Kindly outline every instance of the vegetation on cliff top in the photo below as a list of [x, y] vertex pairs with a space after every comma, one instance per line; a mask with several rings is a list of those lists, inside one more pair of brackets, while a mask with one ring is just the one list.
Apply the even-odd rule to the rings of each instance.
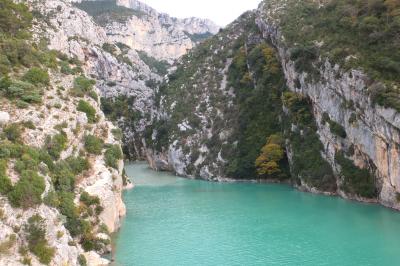
[[375, 102], [381, 105], [394, 108], [400, 111], [400, 85], [399, 81], [400, 69], [400, 2], [396, 0], [333, 0], [327, 1], [321, 6], [315, 0], [288, 0], [281, 12], [281, 25], [285, 40], [291, 49], [291, 55], [296, 64], [297, 71], [303, 71], [318, 75], [312, 65], [320, 57], [329, 58], [331, 62], [340, 64], [344, 69], [361, 68], [374, 80], [383, 82], [385, 86], [371, 86], [371, 81], [368, 88]]
[[146, 15], [144, 12], [132, 9], [117, 5], [116, 0], [105, 0], [101, 1], [83, 1], [80, 3], [73, 3], [76, 7], [86, 12], [94, 18], [95, 22], [100, 25], [105, 26], [110, 23], [115, 22], [122, 23], [126, 23], [132, 16], [136, 16], [140, 18]]

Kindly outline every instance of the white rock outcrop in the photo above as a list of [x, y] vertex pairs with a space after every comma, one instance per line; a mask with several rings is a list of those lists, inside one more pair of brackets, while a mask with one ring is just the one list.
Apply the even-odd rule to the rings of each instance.
[[0, 112], [0, 125], [4, 125], [8, 123], [10, 120], [10, 116], [8, 112], [2, 112], [4, 111]]

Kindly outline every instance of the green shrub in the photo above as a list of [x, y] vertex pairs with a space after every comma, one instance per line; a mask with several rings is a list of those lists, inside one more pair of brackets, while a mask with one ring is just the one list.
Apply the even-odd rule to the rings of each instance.
[[377, 189], [375, 184], [375, 180], [372, 174], [371, 175], [367, 169], [361, 169], [355, 166], [353, 162], [345, 157], [343, 153], [336, 153], [335, 159], [341, 167], [341, 175], [343, 176], [344, 180], [343, 184], [343, 188], [345, 192], [355, 194], [362, 197], [367, 198], [375, 198], [377, 195]]
[[97, 155], [100, 155], [102, 151], [104, 143], [102, 139], [99, 138], [92, 135], [88, 135], [86, 136], [85, 137], [85, 148], [89, 153]]
[[400, 202], [400, 193], [398, 192], [396, 192], [396, 200], [399, 204]]
[[104, 155], [106, 164], [108, 166], [117, 169], [118, 167], [118, 160], [122, 159], [122, 154], [121, 149], [119, 145], [111, 145], [111, 146], [107, 148]]
[[332, 133], [342, 138], [346, 138], [347, 136], [347, 134], [343, 126], [342, 126], [338, 123], [332, 120], [328, 123], [330, 124], [330, 129], [331, 133]]
[[29, 121], [25, 121], [21, 124], [26, 128], [31, 129], [33, 129], [31, 130], [36, 129], [36, 127], [33, 122], [34, 121], [30, 120]]
[[73, 70], [71, 68], [69, 63], [65, 61], [60, 61], [59, 63], [60, 67], [60, 71], [63, 75], [64, 74], [68, 75], [73, 74]]
[[84, 255], [82, 254], [81, 253], [78, 257], [78, 262], [80, 266], [87, 266], [87, 261]]
[[45, 183], [44, 179], [35, 172], [31, 171], [22, 171], [20, 179], [8, 195], [11, 204], [15, 207], [20, 207], [24, 209], [27, 209], [34, 206], [38, 205], [42, 202], [41, 197], [45, 189]]
[[114, 44], [106, 43], [105, 42], [102, 46], [103, 50], [113, 55], [114, 55], [117, 49], [116, 48]]
[[355, 124], [357, 121], [357, 115], [354, 113], [352, 113], [348, 121], [350, 124]]
[[68, 157], [66, 160], [66, 161], [70, 168], [72, 172], [76, 175], [82, 173], [82, 172], [90, 169], [90, 164], [87, 158], [81, 157]]
[[9, 158], [11, 154], [11, 153], [8, 147], [6, 146], [0, 146], [0, 158]]
[[48, 136], [46, 139], [45, 143], [45, 147], [49, 155], [56, 159], [56, 160], [60, 158], [61, 152], [65, 149], [68, 142], [67, 136], [65, 132], [61, 131], [60, 133], [53, 136]]
[[6, 172], [7, 168], [7, 161], [5, 160], [0, 160], [0, 193], [4, 195], [5, 195], [12, 190], [12, 185], [11, 181], [8, 176], [7, 178]]
[[85, 205], [89, 207], [93, 205], [98, 205], [100, 204], [100, 200], [98, 196], [92, 196], [88, 193], [86, 191], [82, 193], [81, 192], [80, 201], [81, 202], [85, 204]]
[[37, 88], [32, 84], [28, 82], [15, 80], [12, 81], [6, 77], [5, 77], [0, 80], [0, 90], [7, 98], [12, 99], [18, 99], [18, 101], [21, 101], [20, 105], [24, 104], [25, 106], [17, 106], [21, 108], [23, 107], [27, 107], [27, 103], [40, 103], [42, 99], [41, 90]]
[[21, 109], [24, 109], [29, 107], [29, 104], [28, 103], [21, 100], [19, 100], [16, 102], [16, 106]]
[[89, 234], [84, 236], [81, 242], [82, 248], [87, 252], [93, 250], [100, 250], [102, 247], [102, 241], [91, 234]]
[[22, 173], [25, 170], [31, 170], [36, 172], [38, 171], [39, 159], [37, 158], [32, 158], [30, 154], [24, 153], [22, 156], [15, 161], [14, 168], [18, 173]]
[[7, 82], [3, 83], [2, 88], [4, 92], [5, 90], [6, 95], [10, 98], [15, 98], [23, 96], [27, 91], [33, 91], [35, 88], [32, 84], [27, 82], [21, 81], [10, 81], [10, 83]]
[[39, 157], [40, 161], [41, 161], [46, 164], [50, 171], [52, 171], [54, 168], [54, 164], [53, 159], [49, 153], [44, 149], [40, 149], [39, 152]]
[[88, 96], [97, 102], [99, 98], [98, 99], [98, 94], [93, 90], [91, 90], [88, 94]]
[[93, 86], [95, 85], [95, 81], [87, 78], [84, 76], [78, 76], [80, 77], [76, 77], [74, 81], [72, 93], [77, 96], [80, 97], [82, 97], [88, 93], [93, 90]]
[[309, 72], [312, 71], [312, 65], [308, 62], [312, 61], [311, 62], [317, 59], [318, 57], [318, 52], [315, 46], [298, 46], [296, 47], [291, 49], [290, 52], [290, 59], [294, 61], [295, 65], [296, 71], [300, 72], [307, 71]]
[[149, 56], [146, 52], [142, 51], [137, 51], [140, 58], [145, 64], [149, 66], [150, 70], [151, 69], [160, 75], [165, 75], [168, 73], [168, 69], [170, 66], [168, 62], [164, 60], [162, 61], [156, 59], [156, 58]]
[[73, 172], [66, 161], [61, 161], [56, 164], [55, 163], [55, 167], [53, 171], [52, 178], [54, 185], [57, 191], [61, 191], [72, 192], [74, 188], [75, 180], [75, 176]]
[[41, 69], [37, 67], [32, 67], [32, 68], [28, 70], [28, 71], [22, 78], [22, 80], [30, 83], [36, 85], [49, 85], [50, 81], [49, 75], [48, 72]]
[[68, 127], [68, 123], [65, 121], [61, 123], [54, 126], [54, 130], [55, 129], [59, 131], [62, 132], [63, 130], [64, 129]]
[[57, 192], [53, 191], [49, 191], [45, 197], [44, 196], [43, 203], [50, 207], [57, 208], [61, 205], [60, 204]]
[[39, 215], [34, 215], [28, 219], [28, 222], [25, 226], [25, 231], [27, 235], [26, 237], [28, 242], [28, 246], [30, 251], [37, 256], [40, 262], [47, 265], [51, 262], [53, 258], [55, 253], [55, 249], [49, 246], [48, 242], [46, 239], [46, 227], [44, 219]]
[[20, 140], [22, 133], [22, 132], [21, 128], [19, 124], [13, 123], [15, 124], [11, 124], [4, 128], [3, 132], [4, 132], [6, 138], [11, 141], [14, 142], [16, 142]]
[[89, 123], [93, 123], [97, 122], [98, 119], [96, 114], [96, 110], [87, 102], [83, 100], [80, 100], [78, 105], [77, 110], [82, 112], [86, 113], [86, 115], [88, 119]]
[[70, 192], [59, 192], [58, 194], [59, 206], [58, 206], [61, 213], [65, 216], [67, 220], [65, 226], [70, 233], [72, 237], [76, 237], [91, 231], [91, 224], [83, 220], [79, 216], [79, 212], [74, 203], [74, 193]]

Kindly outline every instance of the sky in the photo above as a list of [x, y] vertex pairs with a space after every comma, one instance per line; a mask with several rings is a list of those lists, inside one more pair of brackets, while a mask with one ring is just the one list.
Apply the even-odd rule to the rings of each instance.
[[220, 26], [225, 26], [234, 20], [247, 10], [255, 9], [262, 0], [140, 0], [160, 12], [167, 13], [172, 16], [180, 18], [191, 17], [207, 18], [210, 19]]

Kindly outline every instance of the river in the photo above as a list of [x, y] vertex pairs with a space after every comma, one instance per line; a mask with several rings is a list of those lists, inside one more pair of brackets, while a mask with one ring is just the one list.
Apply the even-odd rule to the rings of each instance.
[[379, 206], [348, 201], [335, 197], [330, 197], [300, 192], [286, 185], [241, 183], [216, 183], [180, 178], [170, 174], [151, 171], [145, 163], [126, 165], [126, 172], [136, 185], [135, 189], [124, 192], [124, 198], [127, 208], [127, 215], [115, 240], [116, 252], [115, 256], [116, 266], [149, 266], [246, 265], [283, 265], [287, 266], [318, 265], [363, 265], [380, 265], [385, 266], [400, 265], [400, 213]]

